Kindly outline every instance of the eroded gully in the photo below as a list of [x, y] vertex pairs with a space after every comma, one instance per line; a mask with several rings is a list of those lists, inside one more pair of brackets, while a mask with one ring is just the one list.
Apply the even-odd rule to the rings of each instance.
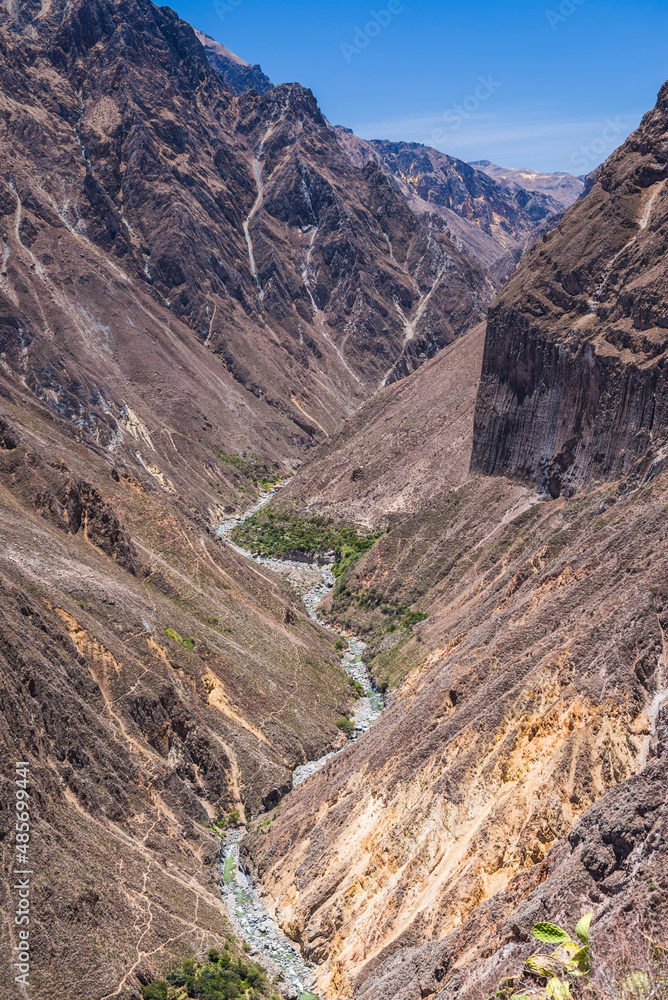
[[[282, 974], [284, 996], [314, 996], [308, 992], [315, 987], [315, 967], [307, 962], [271, 916], [256, 890], [249, 872], [240, 865], [240, 844], [247, 831], [243, 828], [229, 833], [224, 840], [221, 874], [221, 888], [232, 923], [238, 936], [263, 957], [263, 962], [273, 974]], [[218, 529], [219, 536], [238, 553], [283, 575], [300, 595], [310, 617], [319, 624], [343, 639], [347, 647], [340, 661], [347, 674], [364, 687], [365, 695], [355, 702], [354, 729], [349, 739], [354, 740], [374, 723], [384, 707], [382, 696], [375, 690], [364, 662], [365, 642], [336, 631], [318, 616], [316, 608], [334, 586], [335, 579], [331, 566], [256, 556], [229, 540], [233, 529], [266, 506], [283, 486], [279, 486], [266, 493], [244, 514], [223, 522]], [[349, 742], [342, 747], [296, 768], [293, 773], [293, 787], [297, 787], [318, 771], [330, 760], [345, 750]]]

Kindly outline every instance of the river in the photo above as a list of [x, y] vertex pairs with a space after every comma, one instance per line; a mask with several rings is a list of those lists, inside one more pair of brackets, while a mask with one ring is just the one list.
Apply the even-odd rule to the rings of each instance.
[[[293, 773], [293, 788], [302, 784], [340, 753], [374, 723], [384, 708], [383, 698], [373, 685], [364, 661], [365, 643], [359, 639], [339, 633], [318, 616], [317, 607], [334, 586], [335, 578], [330, 564], [306, 563], [257, 556], [231, 542], [230, 536], [235, 527], [242, 523], [269, 503], [288, 482], [260, 495], [260, 499], [243, 514], [225, 521], [218, 528], [218, 535], [238, 553], [283, 575], [300, 595], [310, 617], [319, 624], [344, 640], [348, 646], [340, 659], [344, 670], [363, 687], [365, 694], [355, 702], [354, 729], [344, 746], [296, 768]], [[249, 873], [240, 865], [239, 846], [247, 830], [242, 829], [229, 832], [224, 841], [221, 875], [221, 888], [232, 923], [238, 936], [263, 957], [263, 963], [273, 972], [282, 974], [292, 996], [306, 999], [314, 996], [316, 967], [307, 962], [269, 914], [254, 885]]]

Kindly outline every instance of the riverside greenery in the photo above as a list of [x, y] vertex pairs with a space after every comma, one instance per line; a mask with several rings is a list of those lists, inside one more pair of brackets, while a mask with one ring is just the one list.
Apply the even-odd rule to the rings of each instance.
[[283, 559], [305, 556], [313, 559], [331, 552], [335, 555], [333, 570], [335, 576], [341, 576], [357, 558], [370, 549], [381, 536], [382, 532], [360, 535], [354, 527], [343, 525], [336, 525], [332, 519], [323, 516], [303, 517], [290, 508], [264, 508], [236, 527], [231, 536], [233, 542], [259, 555], [272, 558]]
[[281, 473], [276, 467], [269, 464], [256, 454], [245, 451], [240, 454], [231, 454], [220, 450], [217, 455], [220, 461], [234, 468], [244, 477], [261, 489], [268, 489], [276, 485], [281, 479]]
[[239, 997], [248, 1000], [281, 1000], [262, 966], [239, 955], [233, 955], [227, 944], [222, 951], [211, 949], [204, 963], [198, 963], [193, 959], [188, 959], [168, 973], [167, 978], [143, 987], [142, 993], [144, 1000], [184, 1000], [188, 998], [202, 998], [206, 1000], [234, 1000]]

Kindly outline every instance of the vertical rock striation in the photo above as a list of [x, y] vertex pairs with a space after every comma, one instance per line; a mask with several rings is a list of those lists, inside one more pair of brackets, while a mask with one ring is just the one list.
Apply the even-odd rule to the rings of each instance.
[[668, 342], [668, 269], [665, 264], [668, 239], [668, 84], [661, 90], [656, 107], [645, 116], [639, 128], [602, 167], [587, 196], [570, 209], [556, 228], [528, 253], [503, 293], [490, 310], [481, 384], [477, 400], [472, 467], [475, 472], [510, 475], [533, 484], [553, 497], [574, 492], [584, 484], [625, 476], [654, 476], [668, 458], [668, 394], [665, 365]]

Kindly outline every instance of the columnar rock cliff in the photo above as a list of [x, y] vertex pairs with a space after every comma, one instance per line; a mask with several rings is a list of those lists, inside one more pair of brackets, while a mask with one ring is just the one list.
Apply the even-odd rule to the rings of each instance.
[[478, 398], [472, 468], [481, 472], [509, 474], [536, 485], [552, 496], [575, 491], [584, 484], [623, 476], [654, 476], [668, 458], [668, 387], [665, 370], [668, 342], [666, 249], [668, 226], [668, 87], [662, 88], [656, 107], [646, 115], [640, 127], [600, 170], [587, 197], [574, 206], [560, 224], [526, 255], [518, 270], [490, 311], [481, 385]]
[[[331, 997], [469, 999], [493, 993], [503, 975], [520, 971], [530, 948], [530, 927], [541, 918], [573, 923], [586, 909], [595, 912], [594, 939], [601, 952], [628, 925], [627, 938], [664, 934], [667, 902], [665, 772], [668, 645], [666, 538], [665, 318], [666, 88], [636, 134], [603, 167], [589, 194], [566, 214], [554, 233], [530, 251], [490, 312], [475, 414], [466, 408], [466, 373], [477, 385], [473, 332], [414, 375], [365, 406], [301, 473], [291, 490], [315, 510], [348, 512], [389, 529], [337, 588], [328, 611], [334, 620], [370, 637], [374, 676], [397, 690], [376, 727], [288, 799], [271, 826], [254, 832], [247, 853], [282, 924], [322, 966], [321, 989]], [[474, 455], [470, 475], [448, 456], [464, 432]], [[410, 471], [438, 449], [445, 463], [431, 478]], [[325, 460], [334, 473], [334, 498], [323, 494]], [[393, 609], [408, 607], [419, 614], [398, 628]], [[437, 384], [447, 395], [427, 404]], [[385, 483], [391, 495], [377, 496], [375, 483]], [[407, 432], [392, 436], [395, 419]]]

